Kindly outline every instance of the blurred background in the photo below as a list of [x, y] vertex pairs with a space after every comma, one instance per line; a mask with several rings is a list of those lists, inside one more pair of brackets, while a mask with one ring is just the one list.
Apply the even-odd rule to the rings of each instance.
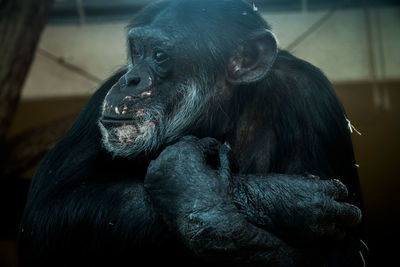
[[[134, 13], [152, 0], [43, 0], [39, 1], [27, 0], [0, 0], [0, 206], [0, 266], [17, 266], [18, 260], [16, 239], [18, 223], [24, 204], [29, 183], [40, 158], [63, 134], [87, 100], [103, 81], [121, 67], [126, 62], [125, 41], [125, 26]], [[365, 223], [366, 241], [371, 251], [370, 266], [384, 266], [397, 257], [399, 229], [400, 182], [397, 168], [400, 143], [400, 0], [269, 0], [259, 1], [253, 0], [255, 7], [270, 24], [278, 39], [280, 47], [287, 50], [319, 67], [332, 82], [347, 112], [347, 116], [356, 130], [352, 134], [365, 206]], [[17, 25], [22, 25], [18, 30], [10, 31]], [[22, 37], [14, 38], [20, 32]]]

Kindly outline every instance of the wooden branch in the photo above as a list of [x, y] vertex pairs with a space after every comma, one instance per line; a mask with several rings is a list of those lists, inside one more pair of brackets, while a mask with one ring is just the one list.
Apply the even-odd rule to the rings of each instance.
[[51, 6], [52, 0], [6, 0], [0, 2], [0, 84], [0, 146], [2, 145], [18, 104], [23, 84], [32, 62], [37, 45], [46, 20], [47, 14]]
[[52, 122], [21, 133], [12, 138], [7, 140], [1, 162], [0, 173], [2, 177], [17, 177], [27, 170], [37, 165], [46, 152], [52, 148], [61, 138], [69, 128], [77, 115], [73, 115]]

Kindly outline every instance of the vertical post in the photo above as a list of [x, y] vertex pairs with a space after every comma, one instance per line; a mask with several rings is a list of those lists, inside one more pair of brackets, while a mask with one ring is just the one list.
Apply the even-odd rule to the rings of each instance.
[[378, 108], [382, 106], [382, 99], [381, 92], [380, 92], [377, 80], [376, 68], [375, 53], [373, 43], [373, 36], [371, 19], [369, 11], [369, 5], [368, 0], [364, 0], [364, 12], [366, 32], [366, 41], [368, 53], [369, 71], [371, 85], [374, 105], [377, 109]]
[[11, 123], [19, 101], [23, 84], [32, 62], [40, 36], [45, 24], [47, 15], [53, 0], [9, 0], [7, 1], [0, 1], [0, 79], [0, 148], [4, 143], [6, 133]]
[[379, 80], [381, 81], [383, 104], [383, 108], [388, 111], [391, 107], [389, 91], [387, 87], [385, 82], [386, 76], [386, 64], [383, 41], [382, 29], [380, 12], [380, 8], [376, 6], [375, 13], [376, 25], [377, 31], [378, 51], [379, 61], [380, 71], [380, 75]]
[[76, 0], [77, 9], [79, 18], [79, 21], [80, 25], [84, 25], [86, 21], [86, 17], [83, 5], [83, 0]]
[[308, 0], [301, 0], [301, 9], [303, 13], [306, 13], [308, 10]]

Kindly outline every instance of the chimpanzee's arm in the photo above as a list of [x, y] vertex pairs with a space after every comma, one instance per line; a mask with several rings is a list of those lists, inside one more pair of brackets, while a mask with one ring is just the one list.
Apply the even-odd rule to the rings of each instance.
[[[108, 161], [99, 162], [93, 156], [75, 152], [76, 146], [70, 146], [70, 153], [62, 153], [65, 157], [60, 166], [56, 160], [56, 153], [63, 141], [61, 141], [44, 159], [32, 182], [22, 221], [20, 238], [23, 266], [59, 266], [61, 261], [64, 266], [112, 266], [130, 259], [133, 252], [137, 261], [148, 250], [154, 249], [156, 244], [161, 245], [169, 236], [168, 230], [153, 209], [143, 186], [143, 178], [131, 176], [125, 177], [115, 168], [108, 172], [102, 171], [103, 164], [105, 169], [110, 168], [114, 162]], [[138, 172], [132, 163], [131, 169], [133, 173]]]
[[268, 174], [264, 175], [234, 175], [232, 188], [234, 203], [241, 213], [252, 223], [267, 228], [280, 236], [299, 244], [307, 244], [328, 238], [335, 240], [343, 239], [345, 235], [345, 230], [356, 225], [361, 222], [361, 210], [355, 206], [344, 202], [348, 196], [347, 188], [338, 180], [321, 180], [317, 177], [310, 175], [300, 176], [280, 174]]
[[[128, 247], [136, 251], [147, 244], [151, 246], [151, 239], [161, 243], [167, 229], [163, 225], [147, 200], [146, 194], [143, 189], [143, 184], [134, 180], [126, 180], [101, 184], [83, 184], [71, 187], [57, 189], [53, 188], [51, 192], [42, 192], [48, 189], [44, 187], [34, 196], [30, 195], [21, 225], [22, 261], [29, 266], [40, 263], [44, 266], [56, 266], [60, 259], [68, 266], [81, 266], [82, 261], [89, 260], [91, 264], [100, 263], [104, 264], [103, 260], [112, 259], [117, 262], [126, 255], [120, 254]], [[86, 253], [78, 258], [81, 253]], [[72, 256], [64, 258], [68, 254]], [[115, 258], [109, 256], [115, 254]]]
[[365, 258], [368, 254], [368, 249], [358, 235], [352, 234], [352, 228], [358, 225], [361, 221], [361, 210], [355, 206], [345, 202], [348, 196], [347, 188], [337, 180], [321, 180], [317, 177], [311, 175], [299, 176], [279, 174], [270, 174], [266, 175], [234, 175], [232, 182], [233, 198], [236, 206], [241, 214], [245, 215], [247, 220], [253, 224], [272, 232], [295, 247], [311, 247], [323, 255], [325, 266], [364, 266]]
[[[355, 224], [360, 220], [360, 213], [357, 207], [335, 201], [346, 196], [346, 188], [338, 181], [320, 181], [312, 177], [293, 177], [282, 175], [273, 175], [269, 177], [245, 176], [231, 177], [227, 155], [220, 148], [220, 165], [219, 169], [212, 169], [207, 163], [210, 151], [215, 151], [218, 144], [215, 140], [207, 138], [199, 140], [192, 138], [186, 138], [174, 145], [166, 148], [157, 159], [150, 164], [145, 181], [145, 186], [156, 208], [173, 231], [178, 233], [188, 247], [205, 259], [220, 260], [248, 265], [271, 264], [282, 266], [305, 266], [321, 265], [324, 261], [324, 255], [330, 254], [326, 247], [318, 247], [315, 242], [315, 237], [329, 235], [339, 238], [342, 232], [336, 228], [336, 223], [348, 226]], [[294, 247], [293, 240], [300, 237], [315, 243]], [[294, 238], [289, 235], [295, 233]], [[303, 231], [300, 235], [297, 231]]]

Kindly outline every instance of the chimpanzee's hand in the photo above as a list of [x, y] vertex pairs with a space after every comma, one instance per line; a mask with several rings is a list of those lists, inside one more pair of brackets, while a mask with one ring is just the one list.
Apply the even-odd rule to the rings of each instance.
[[223, 202], [228, 195], [230, 174], [228, 165], [223, 162], [220, 165], [213, 168], [208, 164], [208, 157], [218, 155], [218, 151], [222, 146], [217, 140], [210, 138], [198, 139], [191, 136], [186, 136], [174, 145], [169, 146], [159, 155], [157, 159], [151, 162], [148, 168], [145, 183], [145, 187], [150, 194], [152, 199], [161, 210], [175, 217], [181, 212], [186, 211], [190, 213], [195, 213], [197, 209], [201, 209], [210, 208]]
[[290, 240], [301, 243], [308, 242], [313, 242], [317, 239], [329, 237], [335, 239], [341, 239], [345, 237], [345, 229], [356, 225], [361, 222], [361, 213], [360, 209], [353, 205], [343, 202], [348, 197], [348, 192], [345, 185], [338, 180], [320, 180], [318, 177], [310, 175], [302, 177], [298, 176], [278, 174], [271, 174], [263, 176], [236, 176], [234, 180], [236, 184], [234, 188], [235, 202], [240, 211], [244, 213], [249, 221], [257, 225], [262, 225], [273, 232]]

